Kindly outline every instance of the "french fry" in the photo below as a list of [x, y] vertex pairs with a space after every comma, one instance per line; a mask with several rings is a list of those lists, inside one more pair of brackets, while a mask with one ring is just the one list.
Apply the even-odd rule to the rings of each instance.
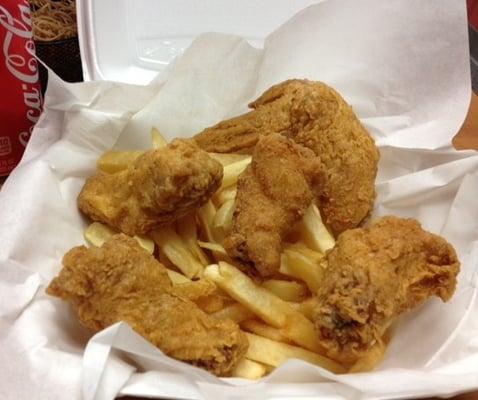
[[317, 301], [315, 297], [311, 297], [298, 304], [298, 309], [304, 316], [310, 320], [314, 319], [313, 318], [313, 312], [314, 310], [317, 306]]
[[179, 234], [184, 242], [188, 245], [190, 249], [193, 253], [204, 266], [211, 264], [207, 256], [198, 244], [197, 241], [197, 229], [195, 215], [193, 212], [179, 219], [176, 223], [177, 233]]
[[101, 247], [109, 238], [118, 233], [118, 232], [103, 224], [98, 222], [94, 222], [85, 229], [84, 233], [84, 237], [86, 241], [89, 245], [97, 247]]
[[166, 269], [168, 275], [173, 285], [178, 285], [191, 282], [192, 281], [183, 275], [182, 274], [170, 269]]
[[219, 206], [229, 200], [235, 200], [237, 193], [237, 187], [235, 186], [231, 186], [221, 190], [215, 194], [215, 198]]
[[162, 251], [159, 251], [158, 258], [160, 263], [164, 266], [169, 270], [176, 272], [184, 276], [180, 271], [168, 258]]
[[[105, 241], [106, 241], [112, 236], [119, 232], [101, 223], [97, 222], [91, 223], [84, 232], [85, 241], [92, 246], [101, 247]], [[146, 250], [149, 254], [153, 254], [154, 250], [154, 242], [150, 239], [146, 237], [142, 236], [134, 236], [142, 248]]]
[[283, 305], [283, 301], [266, 290], [256, 285], [251, 279], [231, 265], [224, 263], [220, 263], [219, 265], [215, 264], [206, 267], [204, 275], [213, 281], [222, 289], [227, 292], [230, 296], [243, 305], [266, 322], [276, 327], [280, 327], [286, 325], [287, 314], [281, 309]]
[[268, 365], [266, 364], [262, 364], [265, 366], [266, 370], [266, 375], [267, 375], [274, 371], [275, 367], [273, 366]]
[[238, 323], [247, 319], [254, 318], [254, 314], [240, 303], [236, 303], [231, 305], [227, 306], [221, 310], [218, 311], [211, 314], [214, 317], [218, 319], [230, 319]]
[[229, 256], [223, 246], [217, 243], [206, 242], [200, 241], [198, 239], [198, 244], [202, 249], [206, 249], [210, 251], [211, 251], [213, 257], [216, 262], [223, 261], [230, 262], [228, 263], [233, 262]]
[[281, 264], [279, 270], [279, 272], [285, 275], [293, 277], [304, 281], [313, 294], [317, 291], [321, 284], [323, 278], [324, 270], [321, 264], [314, 262], [313, 258], [309, 257], [297, 249], [285, 247], [281, 258]]
[[244, 379], [256, 380], [264, 376], [267, 371], [266, 366], [262, 364], [255, 361], [250, 360], [246, 358], [242, 358], [236, 366], [232, 373], [232, 377], [246, 378]]
[[[281, 255], [281, 261], [279, 269], [279, 273], [288, 277], [293, 278], [299, 279], [301, 280], [300, 276], [295, 276], [297, 275], [295, 271], [290, 267], [290, 263], [286, 257], [286, 256], [283, 252]], [[308, 284], [309, 288], [311, 287]]]
[[206, 249], [207, 249], [213, 252], [216, 252], [224, 256], [227, 256], [227, 253], [225, 249], [220, 244], [211, 242], [206, 242], [200, 241], [198, 240], [197, 242], [200, 247]]
[[280, 365], [288, 359], [299, 359], [321, 367], [335, 373], [345, 373], [345, 368], [336, 362], [325, 357], [299, 347], [265, 338], [251, 333], [246, 333], [249, 343], [249, 347], [246, 353], [247, 358], [255, 361], [276, 367]]
[[320, 264], [324, 259], [325, 258], [323, 253], [313, 250], [305, 245], [305, 244], [298, 242], [296, 243], [288, 243], [284, 244], [283, 249], [285, 250], [289, 250], [299, 252], [303, 254], [309, 259], [314, 262]]
[[215, 228], [222, 229], [225, 233], [229, 232], [232, 227], [234, 209], [235, 207], [235, 200], [228, 200], [222, 204], [220, 208], [218, 209], [216, 213], [213, 221], [213, 225]]
[[314, 250], [324, 253], [334, 247], [335, 241], [333, 237], [329, 232], [323, 223], [320, 212], [315, 204], [311, 204], [306, 211], [301, 222], [301, 231], [304, 241]]
[[269, 291], [283, 300], [288, 301], [294, 302], [298, 302], [302, 301], [307, 294], [307, 289], [301, 284], [297, 282], [293, 281], [289, 281], [273, 279], [270, 279], [263, 282], [262, 286]]
[[146, 250], [149, 254], [153, 254], [154, 252], [155, 246], [154, 241], [149, 238], [145, 236], [139, 235], [135, 235], [134, 237], [138, 242], [142, 248]]
[[232, 265], [220, 261], [218, 265], [214, 264], [207, 267], [204, 272], [205, 276], [215, 282], [218, 286], [229, 294], [234, 299], [242, 304], [258, 316], [264, 321], [277, 328], [282, 328], [284, 335], [296, 343], [310, 350], [318, 352], [323, 350], [318, 340], [313, 324], [301, 314], [293, 309], [288, 303], [282, 300], [265, 289], [257, 285], [248, 277]]
[[104, 172], [109, 173], [115, 173], [125, 169], [132, 165], [137, 158], [144, 152], [140, 151], [108, 151], [103, 154], [97, 161], [97, 169]]
[[280, 342], [290, 343], [290, 340], [282, 333], [280, 329], [272, 327], [273, 326], [268, 325], [261, 321], [254, 319], [247, 319], [247, 320], [240, 322], [240, 327], [244, 330], [258, 335], [264, 337]]
[[374, 344], [366, 354], [366, 355], [355, 362], [348, 372], [351, 373], [368, 372], [372, 370], [381, 362], [385, 354], [386, 346], [385, 344], [381, 339]]
[[222, 243], [224, 238], [224, 234], [214, 227], [214, 218], [216, 213], [216, 209], [214, 205], [211, 200], [210, 200], [197, 210], [197, 214], [202, 227], [205, 234], [209, 242]]
[[151, 130], [152, 146], [153, 149], [158, 149], [164, 147], [166, 147], [168, 143], [167, 143], [166, 139], [162, 136], [160, 132], [157, 128], [153, 127]]
[[208, 241], [215, 242], [215, 239], [213, 235], [212, 229], [214, 218], [216, 211], [214, 204], [210, 200], [203, 205], [203, 206], [198, 209], [197, 214], [205, 234]]
[[198, 241], [198, 245], [202, 248], [205, 248], [211, 251], [213, 256], [216, 261], [223, 260], [231, 261], [221, 244], [223, 241], [225, 236], [223, 231], [214, 227], [214, 220], [216, 213], [216, 208], [210, 199], [207, 203], [197, 210], [197, 214], [202, 230], [208, 241], [209, 242]]
[[287, 320], [285, 325], [281, 327], [281, 332], [295, 343], [307, 349], [317, 353], [324, 353], [325, 351], [318, 339], [314, 324], [302, 314], [294, 310], [288, 303], [284, 302], [292, 312], [287, 316]]
[[167, 257], [186, 277], [191, 279], [202, 275], [204, 266], [199, 262], [179, 236], [171, 227], [164, 227], [160, 229], [152, 231], [150, 235], [154, 241], [159, 247], [161, 252], [163, 252]]
[[245, 154], [229, 153], [216, 153], [210, 152], [209, 155], [210, 156], [217, 161], [221, 163], [224, 167], [230, 164], [237, 162], [242, 161], [248, 158], [250, 158], [250, 156]]
[[251, 156], [248, 156], [242, 160], [229, 164], [224, 167], [223, 175], [223, 179], [221, 189], [223, 189], [236, 184], [239, 176], [246, 168], [250, 164], [251, 160]]
[[[97, 161], [97, 166], [98, 170], [108, 173], [115, 173], [125, 169], [132, 165], [137, 158], [145, 152], [142, 151], [106, 151]], [[157, 129], [153, 127], [151, 131], [153, 149], [156, 149], [167, 146], [167, 142]]]

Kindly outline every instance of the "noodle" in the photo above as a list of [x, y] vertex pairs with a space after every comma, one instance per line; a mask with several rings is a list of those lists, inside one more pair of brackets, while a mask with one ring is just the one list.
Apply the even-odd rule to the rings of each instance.
[[32, 12], [33, 30], [33, 36], [36, 41], [53, 41], [70, 38], [77, 35], [76, 10], [75, 0], [29, 0]]

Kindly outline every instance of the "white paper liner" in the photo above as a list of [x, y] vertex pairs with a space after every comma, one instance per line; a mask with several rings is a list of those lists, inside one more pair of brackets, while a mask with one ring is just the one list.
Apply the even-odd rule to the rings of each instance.
[[[467, 113], [470, 90], [465, 4], [461, 1], [439, 0], [412, 1], [330, 0], [302, 11], [269, 37], [263, 50], [254, 49], [238, 37], [215, 34], [203, 34], [167, 72], [147, 87], [105, 82], [67, 84], [51, 73], [44, 111], [21, 163], [0, 191], [0, 353], [2, 392], [16, 399], [111, 399], [120, 394], [188, 399], [217, 398], [246, 399], [283, 398], [395, 398], [449, 395], [478, 387], [478, 313], [477, 288], [478, 243], [478, 154], [452, 150], [451, 141]], [[271, 85], [287, 78], [306, 78], [324, 81], [338, 90], [353, 107], [380, 147], [381, 159], [374, 216], [389, 214], [418, 218], [426, 229], [443, 234], [456, 248], [463, 265], [456, 294], [447, 305], [435, 299], [400, 319], [383, 363], [376, 372], [339, 376], [297, 360], [288, 361], [266, 378], [254, 384], [240, 379], [219, 379], [206, 372], [166, 357], [122, 322], [94, 335], [80, 325], [68, 305], [43, 293], [46, 286], [59, 270], [62, 255], [71, 247], [83, 243], [83, 231], [86, 221], [76, 208], [76, 197], [86, 178], [94, 172], [96, 158], [108, 148], [147, 148], [150, 144], [150, 128], [157, 125], [167, 137], [188, 136], [220, 120], [245, 111], [247, 103]]]

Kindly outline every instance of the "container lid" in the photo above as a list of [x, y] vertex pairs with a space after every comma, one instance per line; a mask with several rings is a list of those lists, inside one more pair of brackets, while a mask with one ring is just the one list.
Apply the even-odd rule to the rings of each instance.
[[84, 80], [111, 80], [139, 84], [147, 84], [160, 72], [200, 34], [211, 31], [239, 35], [245, 38], [255, 47], [261, 47], [266, 36], [297, 12], [310, 5], [321, 1], [315, 0], [187, 0], [77, 0], [77, 13], [79, 38]]

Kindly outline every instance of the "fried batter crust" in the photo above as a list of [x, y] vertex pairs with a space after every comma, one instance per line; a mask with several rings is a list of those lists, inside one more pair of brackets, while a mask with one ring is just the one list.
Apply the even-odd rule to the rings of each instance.
[[114, 236], [100, 248], [75, 247], [64, 256], [62, 269], [58, 276], [54, 278], [47, 289], [47, 293], [69, 302], [77, 312], [80, 322], [87, 327], [98, 331], [120, 321], [125, 321], [137, 332], [161, 349], [165, 354], [203, 368], [219, 376], [226, 376], [230, 374], [237, 363], [244, 355], [248, 346], [247, 338], [232, 320], [217, 320], [203, 312], [179, 290], [172, 286], [164, 266], [140, 247], [135, 240], [122, 234]]
[[230, 256], [252, 265], [264, 277], [273, 275], [279, 268], [282, 240], [302, 217], [314, 197], [314, 192], [318, 191], [323, 178], [321, 163], [312, 151], [278, 134], [271, 134], [261, 139], [255, 148], [251, 163], [239, 179], [231, 234], [226, 238], [224, 245]]
[[444, 301], [448, 301], [454, 292], [460, 265], [453, 247], [444, 239], [434, 234], [424, 231], [416, 220], [390, 217], [380, 219], [365, 229], [348, 230], [340, 235], [335, 247], [327, 255], [328, 265], [323, 283], [316, 296], [316, 305], [313, 317], [320, 338], [330, 357], [346, 363], [353, 362], [364, 356], [374, 343], [380, 340], [394, 319], [403, 313], [416, 307], [432, 296], [438, 296]]
[[223, 167], [191, 141], [176, 139], [166, 147], [145, 152], [128, 169], [112, 174], [99, 172], [87, 180], [78, 198], [78, 205], [81, 211], [94, 220], [102, 222], [116, 228], [129, 235], [144, 234], [149, 231], [172, 222], [205, 203], [220, 186], [222, 179]]
[[379, 153], [371, 137], [355, 115], [352, 109], [335, 90], [323, 83], [305, 80], [289, 80], [271, 87], [255, 101], [250, 104], [251, 112], [222, 122], [205, 130], [194, 137], [199, 146], [207, 151], [220, 152], [251, 152], [260, 137], [273, 133], [280, 133], [313, 150], [321, 159], [325, 167], [326, 179], [323, 190], [319, 195], [320, 207], [326, 222], [335, 234], [358, 226], [371, 211], [375, 197], [375, 183]]

